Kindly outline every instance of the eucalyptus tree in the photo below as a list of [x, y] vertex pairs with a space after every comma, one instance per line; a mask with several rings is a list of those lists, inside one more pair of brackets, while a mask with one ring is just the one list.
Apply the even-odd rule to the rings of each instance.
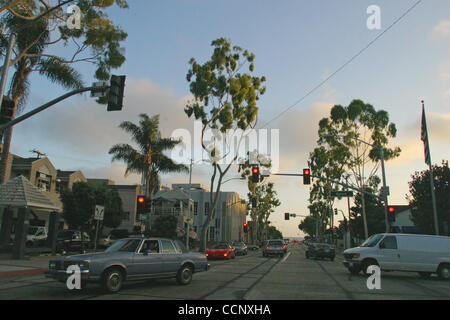
[[[0, 54], [5, 55], [9, 42], [9, 34], [13, 31], [17, 34], [10, 63], [15, 69], [9, 85], [8, 97], [14, 102], [13, 118], [23, 110], [31, 87], [30, 75], [34, 72], [67, 89], [75, 89], [84, 86], [80, 73], [73, 66], [80, 63], [88, 63], [95, 66], [94, 78], [101, 80], [109, 80], [111, 70], [119, 68], [126, 59], [120, 49], [120, 43], [126, 39], [127, 35], [119, 26], [115, 25], [105, 12], [106, 8], [115, 4], [124, 9], [128, 7], [126, 0], [79, 0], [71, 2], [80, 8], [80, 23], [79, 28], [69, 28], [66, 22], [67, 18], [64, 7], [59, 8], [33, 22], [25, 28], [21, 28], [26, 23], [57, 5], [59, 1], [43, 0], [4, 1], [0, 2]], [[6, 176], [6, 168], [12, 136], [12, 126], [4, 132], [4, 143], [0, 165], [0, 183], [4, 183]], [[105, 98], [100, 98], [97, 102], [106, 103]]]
[[[348, 183], [362, 190], [367, 186], [372, 177], [376, 176], [380, 167], [381, 154], [379, 150], [383, 151], [384, 162], [399, 157], [401, 151], [399, 147], [388, 148], [389, 141], [396, 137], [397, 131], [395, 124], [389, 121], [388, 111], [382, 110], [377, 111], [372, 105], [365, 103], [361, 100], [354, 100], [347, 106], [336, 105], [332, 107], [329, 117], [324, 118], [319, 121], [318, 140], [318, 146], [310, 156], [313, 173], [324, 172], [330, 179], [339, 180], [344, 177], [344, 173], [348, 174]], [[315, 179], [312, 190], [318, 192], [312, 196], [312, 202], [329, 202], [329, 191], [333, 189], [337, 190], [339, 187], [323, 181]], [[362, 194], [362, 214], [364, 221], [365, 237], [369, 236], [366, 218], [364, 194]]]
[[[200, 238], [200, 251], [206, 250], [207, 232], [210, 224], [215, 215], [220, 190], [223, 179], [238, 158], [241, 144], [245, 137], [256, 125], [258, 109], [257, 103], [260, 97], [265, 91], [263, 84], [265, 77], [253, 76], [255, 55], [237, 46], [232, 46], [230, 41], [224, 38], [220, 38], [212, 41], [213, 52], [210, 59], [201, 65], [193, 58], [189, 61], [190, 67], [186, 76], [193, 98], [185, 107], [185, 113], [190, 118], [192, 117], [202, 122], [201, 146], [208, 156], [212, 167], [210, 202], [211, 204], [207, 218], [202, 226]], [[248, 72], [244, 72], [243, 68], [248, 66]], [[237, 148], [234, 148], [234, 143], [237, 139]]]

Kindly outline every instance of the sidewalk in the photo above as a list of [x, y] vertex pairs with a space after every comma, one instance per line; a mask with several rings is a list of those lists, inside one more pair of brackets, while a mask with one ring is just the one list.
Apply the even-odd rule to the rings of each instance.
[[40, 256], [30, 257], [25, 260], [16, 260], [9, 258], [12, 256], [9, 254], [0, 254], [0, 278], [5, 277], [26, 275], [41, 274], [45, 272], [48, 267], [49, 260], [59, 257], [60, 256]]

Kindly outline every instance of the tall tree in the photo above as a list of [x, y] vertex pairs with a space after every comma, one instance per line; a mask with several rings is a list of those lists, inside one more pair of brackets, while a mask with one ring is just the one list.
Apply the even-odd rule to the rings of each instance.
[[160, 183], [160, 174], [165, 174], [173, 172], [187, 172], [188, 168], [182, 164], [177, 164], [163, 153], [166, 151], [170, 151], [182, 141], [169, 138], [162, 138], [159, 128], [159, 115], [150, 117], [146, 114], [139, 114], [140, 119], [138, 125], [128, 121], [123, 121], [118, 127], [131, 134], [132, 141], [136, 143], [137, 149], [128, 144], [117, 144], [111, 147], [108, 153], [112, 155], [112, 161], [124, 161], [127, 166], [125, 173], [125, 177], [130, 173], [136, 173], [142, 175], [145, 186], [145, 195], [152, 200], [152, 194], [158, 190]]
[[[195, 98], [186, 105], [185, 112], [189, 118], [193, 117], [202, 122], [201, 144], [203, 149], [209, 155], [213, 172], [211, 179], [210, 207], [208, 216], [203, 225], [200, 236], [200, 251], [206, 250], [207, 232], [216, 211], [222, 183], [224, 177], [238, 158], [242, 141], [249, 132], [256, 124], [258, 109], [257, 102], [260, 96], [264, 94], [265, 89], [262, 85], [266, 77], [251, 76], [254, 70], [254, 54], [237, 46], [231, 46], [231, 42], [223, 37], [211, 42], [214, 49], [210, 59], [203, 64], [199, 64], [193, 57], [189, 62], [191, 66], [187, 74], [187, 80], [190, 84], [190, 91]], [[241, 73], [241, 69], [248, 64], [248, 73]], [[234, 146], [235, 138], [238, 142], [236, 150]]]
[[[416, 172], [412, 175], [412, 179], [409, 183], [409, 191], [411, 196], [407, 198], [412, 209], [412, 219], [415, 225], [423, 232], [427, 234], [435, 234], [434, 229], [434, 223], [431, 199], [430, 180], [429, 169], [421, 172]], [[441, 166], [436, 165], [432, 166], [436, 198], [436, 203], [438, 215], [439, 234], [448, 234], [450, 226], [450, 171], [448, 161], [443, 161]]]
[[152, 227], [152, 236], [163, 237], [165, 238], [176, 239], [177, 233], [176, 235], [177, 221], [177, 217], [172, 215], [161, 215], [156, 218]]
[[[381, 160], [380, 149], [382, 149], [385, 162], [399, 156], [401, 151], [399, 147], [387, 148], [390, 139], [395, 138], [397, 132], [395, 124], [389, 122], [389, 114], [383, 110], [378, 111], [371, 105], [359, 100], [354, 100], [347, 106], [335, 105], [331, 110], [329, 117], [321, 119], [319, 123], [319, 134], [318, 147], [311, 155], [310, 159], [316, 166], [314, 170], [326, 172], [329, 178], [333, 176], [334, 180], [340, 180], [344, 172], [351, 173], [348, 183], [362, 190], [369, 184], [372, 177], [377, 175]], [[328, 192], [332, 189], [340, 189], [336, 186], [316, 179], [313, 188], [323, 189], [313, 201], [330, 202]], [[365, 235], [368, 236], [368, 231], [365, 207], [365, 197], [362, 193], [362, 213]]]
[[[108, 80], [110, 76], [110, 71], [121, 66], [126, 59], [120, 51], [120, 42], [126, 40], [127, 34], [114, 24], [103, 10], [115, 3], [122, 8], [128, 8], [126, 0], [109, 0], [105, 1], [91, 0], [80, 0], [72, 2], [80, 8], [80, 29], [70, 29], [66, 23], [66, 18], [62, 7], [32, 23], [25, 28], [21, 28], [32, 19], [52, 8], [58, 2], [35, 0], [24, 1], [0, 1], [0, 10], [2, 14], [0, 20], [0, 53], [5, 55], [11, 30], [16, 30], [16, 40], [10, 65], [14, 66], [15, 70], [9, 88], [8, 97], [14, 102], [13, 119], [23, 110], [30, 87], [29, 77], [32, 72], [36, 72], [53, 82], [59, 84], [68, 89], [79, 88], [83, 86], [81, 75], [71, 66], [76, 63], [85, 62], [96, 65], [95, 78], [102, 80]], [[0, 183], [4, 183], [8, 172], [7, 166], [12, 135], [12, 126], [4, 132], [4, 143], [0, 165]], [[66, 57], [54, 53], [61, 43], [65, 46]], [[99, 102], [106, 102], [103, 97]]]
[[103, 224], [108, 227], [114, 228], [119, 225], [123, 216], [122, 201], [117, 191], [104, 186], [93, 185], [83, 182], [78, 182], [73, 184], [72, 189], [66, 189], [61, 190], [61, 200], [63, 204], [63, 217], [71, 229], [78, 229], [93, 233], [97, 222], [94, 219], [95, 205], [103, 205], [105, 208]]

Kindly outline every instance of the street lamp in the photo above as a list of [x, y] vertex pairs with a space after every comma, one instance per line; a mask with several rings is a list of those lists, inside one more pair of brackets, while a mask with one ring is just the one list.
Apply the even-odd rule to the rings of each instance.
[[[375, 148], [379, 149], [380, 155], [382, 174], [383, 186], [382, 197], [384, 198], [385, 206], [385, 221], [386, 233], [389, 232], [388, 211], [388, 195], [386, 183], [386, 179], [384, 161], [383, 147], [380, 145], [374, 145], [367, 142], [358, 138], [349, 136], [334, 134], [325, 134], [324, 137], [337, 137], [350, 138], [358, 141], [374, 148]], [[365, 226], [365, 232], [366, 238], [368, 237], [367, 224], [367, 223], [365, 215], [364, 214]]]

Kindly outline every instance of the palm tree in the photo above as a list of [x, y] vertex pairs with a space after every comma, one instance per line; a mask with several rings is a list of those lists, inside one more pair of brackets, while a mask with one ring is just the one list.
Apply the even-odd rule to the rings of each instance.
[[[14, 52], [22, 52], [26, 50], [27, 54], [20, 58], [14, 66], [15, 70], [10, 83], [9, 91], [7, 95], [14, 103], [12, 118], [13, 120], [17, 113], [21, 112], [28, 96], [29, 88], [28, 78], [32, 72], [37, 72], [51, 81], [59, 84], [68, 89], [75, 89], [83, 87], [80, 74], [71, 67], [52, 57], [43, 56], [42, 54], [47, 46], [51, 45], [50, 34], [50, 27], [47, 19], [40, 19], [26, 28], [17, 33]], [[0, 164], [0, 184], [5, 183], [7, 172], [6, 167], [12, 136], [12, 126], [4, 131], [4, 142]], [[24, 20], [8, 13], [2, 17], [0, 23], [2, 26], [17, 27], [24, 23]], [[0, 38], [0, 51], [4, 52], [8, 44], [4, 34]]]
[[126, 162], [127, 168], [124, 175], [126, 176], [131, 173], [141, 174], [145, 185], [145, 196], [152, 200], [153, 193], [157, 192], [160, 184], [160, 174], [164, 174], [172, 172], [188, 172], [188, 168], [182, 164], [177, 164], [171, 159], [163, 153], [172, 149], [182, 141], [169, 138], [162, 138], [159, 129], [159, 115], [150, 117], [146, 114], [140, 114], [139, 126], [129, 121], [123, 121], [118, 127], [131, 134], [133, 140], [137, 145], [137, 150], [128, 144], [117, 144], [110, 148], [109, 153], [113, 155], [112, 161], [118, 160]]

